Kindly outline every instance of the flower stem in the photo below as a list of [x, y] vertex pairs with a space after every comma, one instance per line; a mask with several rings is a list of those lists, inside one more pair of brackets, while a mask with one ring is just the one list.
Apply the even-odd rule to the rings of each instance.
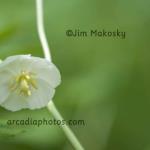
[[[67, 137], [70, 141], [72, 145], [73, 145], [76, 150], [84, 150], [84, 149], [80, 143], [77, 139], [73, 132], [71, 130], [67, 125], [63, 125], [61, 126]], [[47, 107], [49, 111], [53, 114], [54, 118], [61, 121], [64, 120], [60, 114], [52, 101], [50, 101]]]
[[44, 28], [43, 12], [43, 0], [36, 0], [36, 6], [37, 22], [37, 28], [40, 41], [43, 49], [44, 55], [47, 60], [52, 61], [51, 57], [50, 50], [46, 36]]
[[[38, 33], [40, 40], [43, 50], [45, 58], [50, 61], [52, 61], [51, 54], [50, 55], [50, 50], [47, 39], [45, 33], [44, 27], [43, 12], [43, 0], [36, 0], [36, 5], [37, 21], [37, 25]], [[66, 124], [61, 126], [64, 132], [71, 143], [76, 150], [84, 150], [84, 149], [74, 134], [69, 127]], [[47, 107], [48, 109], [52, 114], [56, 120], [62, 120], [60, 121], [64, 120], [55, 106], [52, 100], [51, 100], [48, 105]]]

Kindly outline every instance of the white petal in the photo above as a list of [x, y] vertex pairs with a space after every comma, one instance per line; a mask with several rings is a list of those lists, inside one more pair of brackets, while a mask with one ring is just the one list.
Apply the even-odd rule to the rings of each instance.
[[61, 82], [61, 78], [60, 74], [58, 70], [55, 66], [56, 65], [52, 64], [46, 67], [45, 67], [41, 68], [43, 67], [39, 68], [41, 67], [34, 68], [34, 71], [36, 71], [37, 76], [38, 74], [37, 78], [44, 80], [50, 84], [53, 88], [57, 87], [60, 83]]
[[17, 74], [24, 69], [25, 69], [25, 61], [31, 59], [31, 56], [29, 55], [17, 55], [15, 56], [11, 56], [5, 59], [0, 65], [0, 71], [2, 69], [6, 69]]
[[39, 76], [36, 78], [39, 78], [43, 80], [44, 80], [50, 84], [51, 84], [51, 86], [55, 88], [55, 87], [59, 85], [61, 81], [61, 78], [60, 73], [56, 66], [51, 62], [50, 62], [45, 59], [40, 58], [36, 57], [32, 57], [32, 63], [29, 61], [26, 62], [26, 64], [28, 67], [29, 71], [31, 71], [32, 73], [32, 71], [36, 73]]
[[32, 91], [32, 95], [31, 96], [27, 96], [19, 95], [18, 93], [14, 92], [12, 92], [6, 100], [7, 101], [5, 101], [0, 105], [7, 109], [13, 111], [17, 111], [24, 108], [35, 109], [45, 107], [52, 98], [54, 96], [55, 90], [52, 88], [51, 87], [47, 82], [40, 80], [37, 81], [38, 89], [36, 89]]
[[8, 71], [2, 71], [1, 69], [0, 74], [0, 104], [4, 101], [6, 100], [9, 95], [10, 91], [10, 83], [13, 76], [13, 74]]
[[0, 104], [6, 100], [9, 95], [9, 93], [8, 88], [6, 84], [2, 84], [4, 85], [0, 85]]
[[20, 110], [24, 108], [28, 108], [28, 104], [25, 97], [20, 95], [15, 92], [12, 92], [9, 96], [1, 105], [3, 107], [7, 109], [8, 110], [12, 111], [16, 111]]
[[29, 96], [28, 100], [28, 104], [30, 109], [41, 108], [46, 106], [50, 100], [52, 100], [53, 95], [54, 97], [55, 89], [51, 87], [48, 83], [42, 80], [39, 80], [37, 81], [38, 89], [34, 90], [31, 96]]

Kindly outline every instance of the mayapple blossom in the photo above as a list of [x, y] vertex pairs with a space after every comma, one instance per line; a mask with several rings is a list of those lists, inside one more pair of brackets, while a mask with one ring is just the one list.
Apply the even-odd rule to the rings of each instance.
[[12, 111], [17, 111], [24, 108], [34, 109], [39, 108], [45, 107], [52, 98], [53, 97], [55, 92], [55, 88], [60, 84], [61, 80], [60, 74], [58, 70], [54, 64], [45, 59], [37, 57], [31, 57], [31, 55], [17, 55], [15, 56], [10, 56], [0, 63], [0, 106]]

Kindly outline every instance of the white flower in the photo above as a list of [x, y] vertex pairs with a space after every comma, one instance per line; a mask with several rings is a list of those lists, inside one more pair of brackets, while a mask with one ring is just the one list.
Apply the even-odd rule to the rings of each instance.
[[0, 63], [0, 105], [5, 108], [12, 111], [17, 111], [24, 108], [34, 109], [39, 108], [45, 107], [52, 98], [54, 95], [56, 86], [60, 85], [61, 79], [60, 74], [58, 70], [54, 64], [50, 62], [45, 59], [37, 57], [32, 57], [29, 55], [18, 55], [14, 56], [10, 56]]

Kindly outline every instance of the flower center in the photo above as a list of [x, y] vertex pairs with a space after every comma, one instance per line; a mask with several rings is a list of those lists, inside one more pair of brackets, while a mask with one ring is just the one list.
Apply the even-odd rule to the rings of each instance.
[[21, 72], [18, 76], [15, 77], [15, 78], [12, 82], [10, 87], [12, 91], [17, 91], [20, 93], [18, 94], [23, 94], [25, 96], [31, 96], [32, 94], [32, 89], [37, 89], [37, 87], [36, 80], [34, 80], [35, 76], [36, 75], [30, 72], [22, 71]]

